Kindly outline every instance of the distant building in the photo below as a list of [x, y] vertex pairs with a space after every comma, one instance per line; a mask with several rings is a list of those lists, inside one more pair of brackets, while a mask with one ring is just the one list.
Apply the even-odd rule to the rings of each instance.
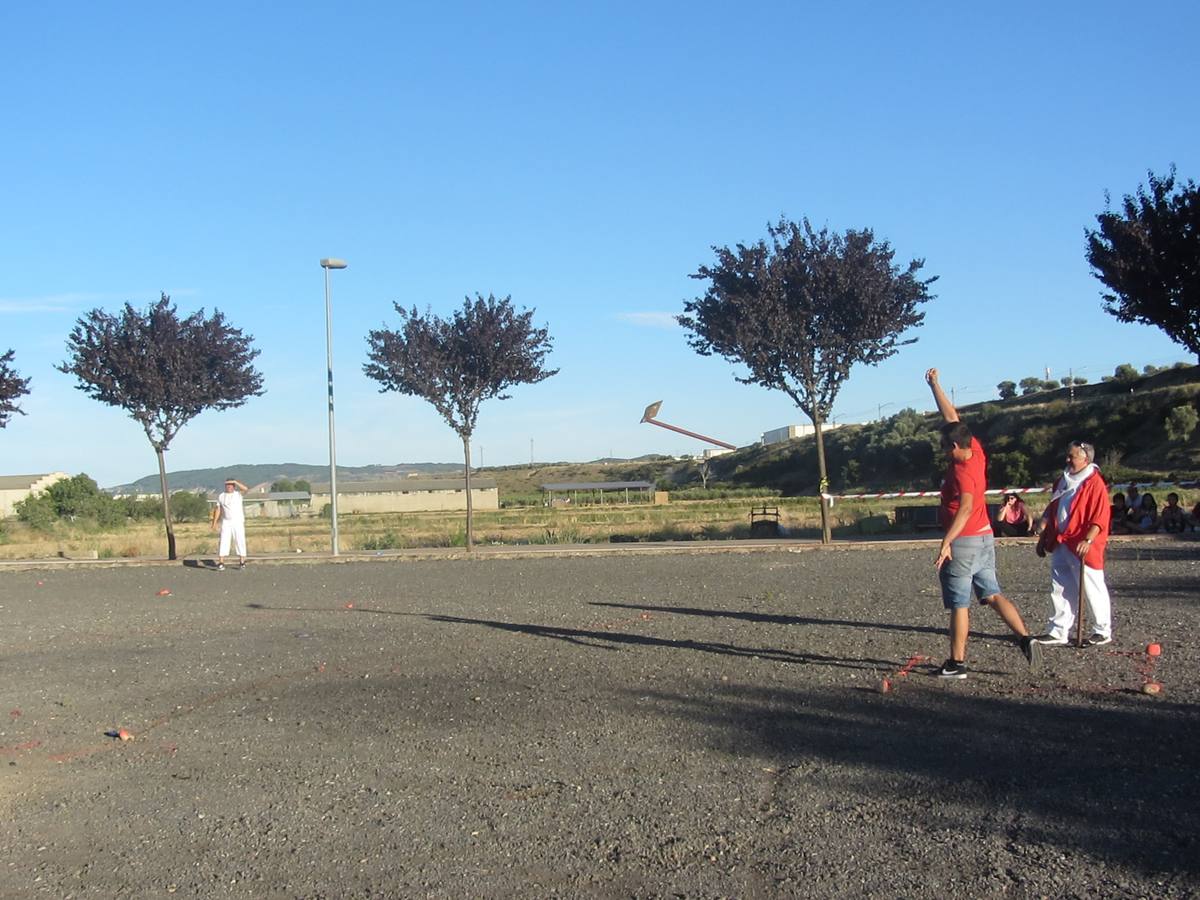
[[13, 517], [15, 505], [30, 496], [40, 494], [57, 482], [71, 477], [62, 471], [43, 474], [0, 476], [0, 518]]
[[[812, 424], [798, 424], [775, 429], [763, 433], [761, 440], [762, 445], [767, 446], [780, 443], [799, 438], [811, 436], [816, 432]], [[844, 423], [837, 423], [825, 422], [822, 427], [822, 432], [828, 432], [839, 428]]]
[[583, 502], [605, 504], [605, 495], [610, 496], [609, 503], [617, 502], [622, 499], [627, 504], [633, 499], [643, 502], [650, 502], [655, 487], [653, 483], [644, 481], [614, 481], [610, 482], [567, 482], [542, 484], [541, 488], [546, 496], [544, 503], [548, 506], [556, 506], [579, 503], [582, 495]]
[[[467, 505], [464, 479], [427, 479], [405, 478], [399, 480], [338, 483], [338, 514], [465, 510]], [[499, 508], [498, 489], [494, 479], [472, 477], [472, 507], [477, 510], [494, 510]], [[330, 489], [328, 483], [313, 486], [311, 497], [311, 511], [318, 514], [330, 500]]]

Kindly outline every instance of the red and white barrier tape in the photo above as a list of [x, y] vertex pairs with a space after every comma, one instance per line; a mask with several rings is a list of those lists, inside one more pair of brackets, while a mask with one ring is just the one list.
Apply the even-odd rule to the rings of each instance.
[[[940, 497], [940, 490], [925, 490], [921, 491], [898, 491], [871, 493], [855, 493], [835, 495], [826, 493], [821, 494], [822, 499], [831, 504], [835, 500], [845, 500], [909, 498]], [[1188, 489], [1200, 487], [1200, 481], [1187, 481], [1183, 482], [1158, 482], [1123, 484], [1109, 484], [1110, 491], [1135, 486], [1142, 492], [1149, 489], [1180, 488]], [[1034, 494], [1050, 492], [1051, 488], [1044, 487], [1011, 487], [999, 489], [988, 489], [986, 495], [1017, 494]]]

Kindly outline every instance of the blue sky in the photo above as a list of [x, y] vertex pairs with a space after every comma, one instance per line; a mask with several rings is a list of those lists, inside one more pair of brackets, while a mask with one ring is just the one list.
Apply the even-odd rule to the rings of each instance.
[[1084, 231], [1106, 204], [1175, 162], [1182, 177], [1200, 179], [1200, 118], [1194, 114], [1200, 10], [1190, 3], [837, 4], [691, 3], [201, 4], [6, 4], [1, 12], [0, 99], [5, 125], [0, 143], [0, 352], [11, 348], [33, 391], [0, 437], [0, 472], [85, 471], [107, 486], [156, 470], [146, 436], [122, 411], [92, 402], [55, 369], [74, 319], [93, 307], [145, 306], [166, 290], [184, 311], [218, 308], [255, 338], [268, 393], [236, 411], [202, 414], [179, 434], [166, 458], [171, 469], [267, 462], [327, 462], [323, 256], [345, 257], [350, 267], [332, 276], [339, 464], [461, 460], [461, 442], [424, 401], [379, 392], [362, 373], [368, 330], [397, 323], [393, 302], [447, 314], [469, 293], [509, 295], [551, 330], [558, 376], [483, 406], [474, 443], [488, 466], [545, 460], [694, 452], [702, 445], [637, 421], [648, 402], [662, 400], [661, 420], [744, 446], [769, 429], [805, 420], [784, 395], [737, 383], [730, 363], [696, 355], [670, 319], [702, 286], [688, 277], [720, 246], [757, 240], [780, 214], [839, 229], [868, 226], [939, 279], [916, 343], [878, 367], [856, 369], [836, 402], [836, 419], [856, 422], [931, 403], [921, 373], [936, 364], [962, 404], [994, 396], [997, 381], [1071, 369], [1095, 381], [1118, 365], [1195, 361], [1155, 329], [1120, 324], [1105, 313], [1084, 257]]

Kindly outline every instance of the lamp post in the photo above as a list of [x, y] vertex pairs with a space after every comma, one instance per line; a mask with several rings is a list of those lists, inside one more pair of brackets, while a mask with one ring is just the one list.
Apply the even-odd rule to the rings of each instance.
[[334, 395], [332, 345], [332, 321], [330, 295], [330, 269], [344, 269], [348, 266], [344, 260], [333, 258], [320, 259], [320, 264], [325, 272], [325, 295], [327, 355], [328, 415], [331, 515], [331, 539], [332, 555], [336, 557], [339, 553], [337, 505], [335, 419], [334, 414]]

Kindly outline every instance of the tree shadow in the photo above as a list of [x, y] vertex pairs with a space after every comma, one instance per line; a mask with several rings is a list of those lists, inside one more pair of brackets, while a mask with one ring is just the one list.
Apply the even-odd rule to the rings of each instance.
[[1200, 872], [1200, 719], [1194, 705], [1148, 702], [1135, 695], [1118, 695], [1089, 707], [913, 689], [886, 696], [867, 691], [801, 692], [722, 684], [694, 694], [625, 690], [631, 710], [701, 724], [718, 750], [784, 765], [778, 789], [798, 805], [806, 802], [807, 782], [817, 772], [874, 800], [895, 804], [899, 820], [907, 809], [920, 816], [922, 807], [943, 815], [960, 816], [962, 828], [993, 827], [1012, 842], [1076, 849], [1144, 871]]
[[[874, 630], [916, 634], [946, 635], [946, 629], [929, 626], [812, 617], [738, 610], [706, 609], [694, 607], [680, 607], [598, 601], [588, 603], [592, 606], [646, 611], [713, 618], [728, 618], [753, 623], [787, 625], [831, 626], [867, 630]], [[972, 638], [1001, 640], [1008, 639], [1012, 635], [982, 632], [972, 627]], [[973, 607], [971, 611], [976, 612], [980, 607]]]
[[894, 668], [894, 660], [866, 659], [852, 659], [763, 647], [743, 647], [729, 643], [670, 639], [612, 631], [599, 631], [543, 625], [516, 623], [441, 615], [425, 615], [428, 620], [436, 622], [482, 626], [504, 631], [557, 640], [594, 649], [617, 650], [624, 646], [641, 646], [694, 651], [799, 664], [817, 664], [841, 668], [873, 671]]

